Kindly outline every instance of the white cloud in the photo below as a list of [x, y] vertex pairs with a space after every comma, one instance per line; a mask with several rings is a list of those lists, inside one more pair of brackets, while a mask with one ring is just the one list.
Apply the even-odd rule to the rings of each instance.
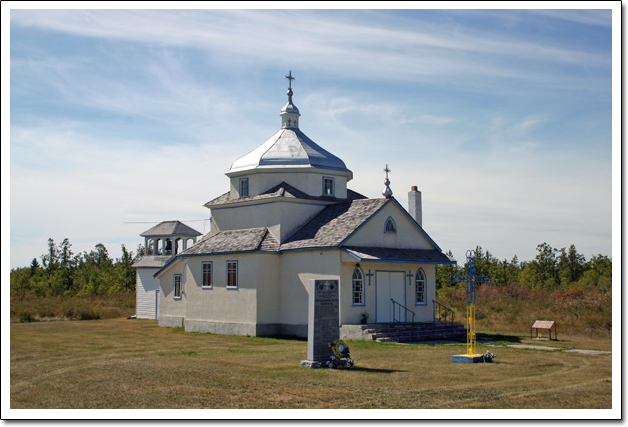
[[[113, 256], [119, 252], [119, 245], [123, 243], [133, 250], [141, 241], [139, 234], [151, 226], [146, 224], [124, 224], [130, 222], [157, 221], [172, 219], [187, 220], [209, 218], [209, 211], [201, 205], [228, 190], [228, 182], [223, 174], [232, 160], [230, 154], [221, 158], [213, 147], [182, 145], [161, 147], [151, 151], [135, 149], [131, 140], [125, 148], [109, 147], [102, 141], [95, 141], [93, 136], [59, 131], [64, 126], [52, 127], [43, 126], [35, 129], [14, 129], [12, 143], [15, 148], [11, 155], [44, 159], [55, 164], [44, 168], [39, 163], [13, 162], [11, 169], [11, 211], [12, 259], [20, 259], [20, 266], [44, 252], [47, 238], [52, 237], [56, 242], [68, 237], [75, 251], [91, 250], [96, 243], [103, 242]], [[33, 234], [39, 235], [39, 252], [30, 252], [37, 243], [33, 238]]]

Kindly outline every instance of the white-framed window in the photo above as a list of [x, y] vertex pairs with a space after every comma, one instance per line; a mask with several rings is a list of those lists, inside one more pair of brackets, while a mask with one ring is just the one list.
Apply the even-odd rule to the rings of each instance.
[[182, 285], [183, 287], [182, 279], [182, 275], [180, 274], [175, 274], [174, 277], [174, 288], [173, 297], [176, 299], [180, 299], [182, 296]]
[[248, 197], [249, 195], [249, 178], [241, 178], [239, 181], [239, 197]]
[[238, 288], [238, 261], [227, 261], [227, 283], [226, 287], [235, 289]]
[[353, 305], [365, 305], [364, 298], [364, 276], [363, 272], [360, 267], [356, 267], [353, 273], [352, 280], [352, 299]]
[[397, 231], [396, 225], [392, 217], [388, 217], [385, 223], [385, 233], [396, 233]]
[[415, 305], [426, 305], [426, 276], [423, 269], [419, 269], [416, 273], [415, 280]]
[[335, 195], [335, 179], [331, 177], [323, 177], [323, 196], [332, 197], [336, 196]]
[[202, 262], [202, 287], [205, 288], [212, 288], [213, 284], [213, 262], [209, 261], [205, 262]]

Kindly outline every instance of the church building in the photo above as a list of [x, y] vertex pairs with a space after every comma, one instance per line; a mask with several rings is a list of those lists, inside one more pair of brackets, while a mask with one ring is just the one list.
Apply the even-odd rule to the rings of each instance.
[[342, 160], [312, 141], [300, 129], [300, 111], [293, 103], [292, 76], [290, 72], [287, 104], [280, 110], [281, 128], [260, 146], [236, 160], [226, 174], [229, 180], [229, 191], [203, 205], [211, 210], [211, 231], [195, 244], [171, 256], [153, 276], [159, 283], [158, 322], [164, 327], [184, 327], [186, 331], [258, 336], [307, 336], [308, 308], [308, 288], [310, 279], [336, 279], [340, 283], [339, 302], [341, 337], [346, 336], [351, 327], [363, 323], [421, 322], [430, 322], [434, 320], [435, 265], [454, 263], [428, 235], [421, 225], [421, 192], [411, 187], [408, 211], [393, 197], [386, 167], [385, 189], [381, 198], [368, 198], [347, 188], [354, 175]]

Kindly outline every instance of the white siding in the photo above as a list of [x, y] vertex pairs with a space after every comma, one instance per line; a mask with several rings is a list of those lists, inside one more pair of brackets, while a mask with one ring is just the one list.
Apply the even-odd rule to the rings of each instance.
[[157, 319], [157, 314], [158, 304], [157, 304], [159, 289], [159, 281], [153, 278], [153, 274], [159, 269], [155, 268], [138, 268], [136, 275], [136, 317], [144, 319]]

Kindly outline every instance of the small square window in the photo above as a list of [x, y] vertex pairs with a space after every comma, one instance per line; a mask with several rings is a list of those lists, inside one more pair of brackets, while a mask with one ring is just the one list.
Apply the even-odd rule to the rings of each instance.
[[335, 195], [335, 185], [334, 178], [330, 177], [323, 177], [323, 196], [332, 197], [336, 196]]

